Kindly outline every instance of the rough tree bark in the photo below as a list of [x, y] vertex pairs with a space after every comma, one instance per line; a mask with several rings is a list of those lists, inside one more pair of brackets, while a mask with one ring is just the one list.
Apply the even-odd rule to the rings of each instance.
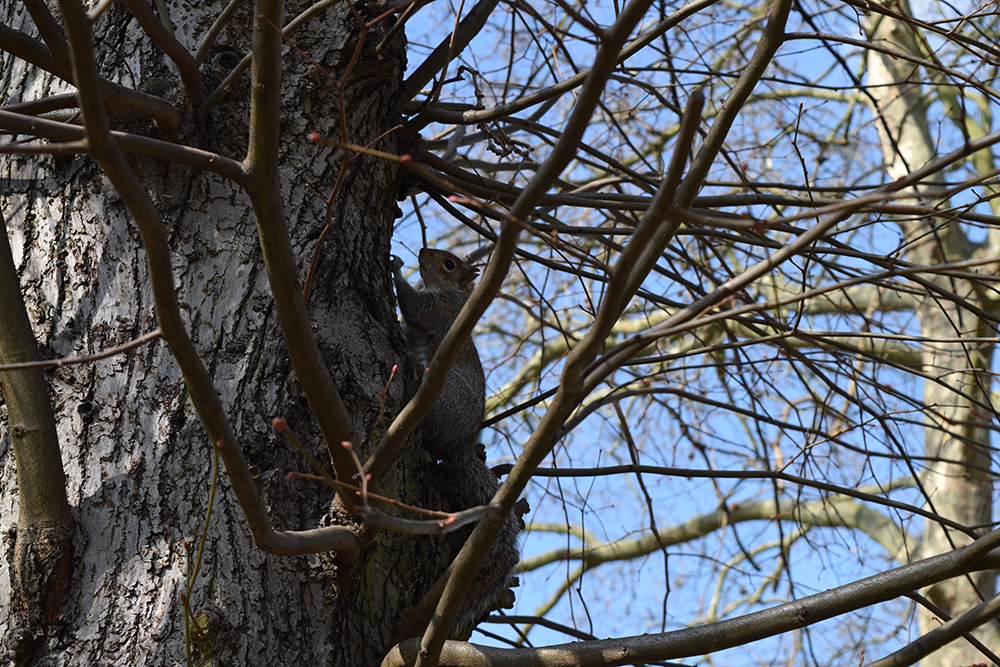
[[[183, 542], [195, 540], [203, 526], [212, 473], [212, 448], [188, 398], [177, 364], [160, 340], [125, 355], [48, 372], [75, 524], [73, 569], [60, 621], [33, 654], [54, 665], [99, 664], [172, 665], [184, 660], [184, 627], [179, 597], [189, 565]], [[308, 464], [271, 430], [270, 419], [283, 416], [318, 459], [327, 453], [290, 365], [265, 275], [249, 200], [233, 182], [193, 169], [132, 155], [132, 166], [155, 201], [170, 233], [174, 276], [192, 336], [215, 382], [277, 528], [305, 530], [327, 521], [333, 492], [319, 483], [284, 481], [287, 470], [309, 471]], [[223, 474], [208, 531], [208, 549], [190, 604], [213, 619], [200, 657], [221, 664], [377, 665], [400, 619], [438, 575], [451, 554], [439, 538], [381, 533], [345, 586], [339, 587], [335, 561], [324, 556], [278, 557], [257, 550]], [[142, 245], [133, 223], [97, 164], [84, 155], [60, 157], [1, 156], [0, 197], [29, 314], [44, 357], [79, 356], [115, 346], [156, 329]], [[333, 227], [324, 243], [309, 302], [314, 328], [363, 448], [376, 441], [383, 427], [381, 393], [395, 363], [402, 368], [384, 398], [389, 419], [420, 378], [396, 324], [387, 257], [401, 175], [395, 163], [361, 155], [351, 165], [332, 208]], [[281, 167], [283, 196], [301, 275], [305, 274], [326, 220], [325, 203], [313, 190], [329, 195], [343, 163], [341, 151], [307, 142], [308, 132], [341, 137], [337, 87], [302, 56], [285, 47], [283, 61]], [[400, 153], [398, 90], [404, 64], [401, 37], [381, 56], [374, 51], [389, 22], [383, 21], [367, 34], [361, 58], [343, 91], [350, 141], [391, 153]], [[103, 76], [165, 97], [185, 108], [177, 77], [122, 3], [113, 3], [94, 28]], [[336, 78], [342, 73], [360, 38], [360, 23], [342, 2], [322, 12], [294, 35], [295, 44]], [[245, 143], [247, 76], [203, 124], [186, 116], [178, 130], [183, 141], [242, 160]], [[384, 494], [434, 507], [433, 465], [419, 447], [409, 447], [381, 481]], [[15, 103], [70, 89], [37, 68], [3, 52], [0, 62], [0, 103]], [[248, 50], [253, 9], [247, 4], [228, 25], [202, 67], [207, 94]], [[177, 37], [192, 53], [225, 3], [180, 2], [170, 6]], [[18, 498], [9, 436], [0, 441], [0, 516], [5, 552], [12, 548]], [[6, 0], [0, 4], [4, 25], [36, 35], [20, 3]], [[156, 135], [150, 122], [122, 112], [111, 121], [116, 129]], [[0, 558], [0, 600], [10, 600], [8, 560]], [[17, 624], [12, 609], [0, 604], [0, 634]], [[355, 4], [367, 19], [377, 15], [377, 7]], [[291, 4], [285, 14], [292, 17], [311, 3]]]

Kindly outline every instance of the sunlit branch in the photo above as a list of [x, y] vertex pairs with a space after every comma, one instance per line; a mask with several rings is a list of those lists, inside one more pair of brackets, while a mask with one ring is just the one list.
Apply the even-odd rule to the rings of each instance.
[[713, 623], [730, 616], [739, 607], [760, 605], [766, 589], [774, 587], [784, 567], [783, 559], [777, 559], [770, 574], [762, 576], [760, 583], [754, 592], [730, 603], [720, 612], [718, 608], [721, 602], [723, 587], [728, 575], [739, 563], [773, 549], [779, 549], [783, 554], [787, 554], [791, 547], [801, 538], [808, 534], [809, 528], [805, 526], [800, 526], [777, 541], [765, 542], [755, 547], [749, 555], [740, 553], [722, 565], [717, 577], [717, 582], [710, 603], [710, 610], [706, 615], [704, 622]]
[[874, 2], [866, 4], [863, 0], [843, 0], [845, 4], [865, 12], [875, 12], [913, 25], [927, 31], [938, 35], [945, 39], [984, 51], [996, 58], [1000, 57], [1000, 50], [993, 44], [986, 42], [973, 40], [959, 32], [954, 30], [947, 30], [932, 23], [921, 20], [915, 17], [902, 14], [885, 4]]
[[[911, 478], [898, 478], [889, 485], [865, 490], [850, 488], [786, 473], [782, 471], [752, 470], [744, 471], [722, 470], [708, 470], [641, 465], [624, 465], [593, 468], [550, 469], [538, 468], [535, 477], [590, 477], [637, 473], [655, 474], [686, 478], [729, 479], [767, 479], [784, 481], [794, 485], [817, 489], [874, 504], [892, 508], [940, 521], [961, 531], [972, 532], [969, 528], [950, 522], [919, 507], [887, 498], [881, 495], [893, 490], [912, 486], [915, 481]], [[509, 464], [503, 464], [493, 469], [502, 474], [513, 468]], [[528, 529], [538, 530], [533, 522]]]

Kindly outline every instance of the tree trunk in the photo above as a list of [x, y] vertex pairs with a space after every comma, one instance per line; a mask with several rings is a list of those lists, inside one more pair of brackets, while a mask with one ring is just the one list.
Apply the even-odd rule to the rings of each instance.
[[[49, 372], [49, 378], [76, 527], [72, 573], [59, 625], [48, 629], [48, 642], [31, 650], [48, 665], [172, 665], [184, 662], [184, 626], [180, 596], [197, 542], [203, 528], [212, 480], [212, 448], [186, 394], [181, 375], [165, 344], [157, 340], [124, 355]], [[277, 529], [307, 529], [329, 520], [332, 490], [310, 480], [284, 481], [288, 470], [310, 471], [306, 462], [272, 431], [270, 419], [281, 415], [320, 461], [327, 453], [290, 365], [268, 285], [248, 198], [236, 185], [218, 176], [146, 158], [131, 157], [133, 167], [157, 204], [171, 235], [174, 276], [193, 340], [210, 370]], [[440, 538], [381, 533], [339, 590], [333, 556], [278, 557], [257, 550], [223, 473], [210, 520], [204, 560], [189, 601], [211, 620], [196, 658], [221, 664], [377, 665], [398, 622], [450, 560]], [[0, 196], [28, 309], [44, 358], [94, 354], [157, 328], [140, 235], [95, 162], [82, 155], [56, 158], [0, 157]], [[400, 174], [394, 162], [359, 155], [350, 167], [332, 206], [332, 230], [324, 243], [309, 302], [315, 331], [365, 451], [382, 433], [382, 392], [394, 363], [402, 368], [384, 397], [389, 419], [420, 379], [396, 323], [388, 261]], [[325, 203], [310, 188], [328, 196], [343, 164], [342, 151], [306, 141], [310, 131], [341, 139], [337, 87], [300, 54], [284, 49], [281, 183], [300, 274], [304, 278], [325, 222]], [[382, 135], [398, 124], [403, 48], [400, 37], [383, 57], [374, 52], [388, 25], [383, 21], [368, 33], [361, 57], [343, 93], [350, 142], [398, 154], [399, 132]], [[176, 76], [121, 3], [113, 3], [94, 28], [103, 76], [131, 87], [161, 90], [180, 107]], [[296, 46], [339, 78], [357, 45], [361, 26], [343, 2], [314, 18], [293, 36]], [[243, 159], [249, 81], [246, 75], [203, 126], [191, 120], [181, 125], [179, 141]], [[433, 466], [419, 447], [409, 447], [381, 481], [384, 494], [433, 507]], [[248, 3], [227, 26], [202, 69], [207, 93], [248, 50], [253, 7]], [[8, 54], [1, 54], [0, 104], [31, 100], [63, 89], [62, 85]], [[193, 52], [224, 4], [173, 4], [177, 38]], [[19, 506], [9, 439], [0, 442], [0, 519], [8, 552]], [[36, 34], [18, 2], [0, 4], [6, 26]], [[153, 134], [152, 125], [136, 115], [122, 112], [111, 120], [116, 129]], [[10, 600], [8, 560], [0, 557], [0, 600]], [[0, 604], [0, 627], [8, 631], [17, 623], [13, 609]], [[356, 5], [369, 20], [378, 12]], [[292, 17], [305, 6], [287, 8]]]
[[[938, 381], [924, 381], [926, 463], [921, 478], [931, 512], [969, 527], [979, 526], [984, 533], [992, 520], [992, 498], [988, 418], [974, 403], [989, 403], [993, 344], [975, 342], [980, 337], [993, 335], [990, 325], [949, 300], [928, 298], [917, 310], [922, 335], [931, 338], [968, 338], [967, 343], [932, 343], [923, 348], [923, 370]], [[926, 100], [920, 84], [922, 74], [913, 63], [871, 50], [867, 52], [869, 90], [879, 104], [877, 121], [887, 172], [894, 179], [919, 168], [937, 156], [928, 128]], [[978, 251], [996, 254], [996, 249], [976, 249], [956, 222], [941, 218], [900, 223], [908, 243], [906, 260], [924, 266], [970, 258]], [[996, 572], [989, 571], [945, 582], [925, 592], [930, 600], [953, 617], [995, 594]], [[909, 27], [895, 19], [873, 14], [868, 23], [869, 38], [879, 44], [916, 54], [920, 53]], [[968, 544], [972, 539], [933, 520], [926, 520], [921, 553], [912, 557], [929, 557]], [[967, 665], [983, 662], [983, 654], [961, 638], [924, 660], [925, 667]], [[938, 276], [939, 286], [979, 308], [987, 307], [970, 281]], [[926, 634], [944, 621], [922, 607], [918, 610], [921, 634]], [[1000, 634], [994, 621], [976, 633], [986, 646], [1000, 646]], [[944, 188], [930, 184], [918, 192], [929, 197], [940, 196]], [[935, 183], [942, 183], [941, 173], [935, 175]]]

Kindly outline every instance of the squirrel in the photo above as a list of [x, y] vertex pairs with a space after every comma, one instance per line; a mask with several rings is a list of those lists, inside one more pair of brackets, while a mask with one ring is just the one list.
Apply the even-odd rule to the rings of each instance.
[[[414, 289], [401, 274], [402, 260], [395, 256], [392, 265], [398, 300], [403, 321], [403, 332], [410, 346], [426, 369], [445, 335], [471, 293], [479, 271], [449, 252], [424, 248], [419, 253], [420, 274], [423, 282], [422, 289]], [[437, 459], [444, 458], [463, 443], [475, 443], [480, 432], [485, 410], [485, 376], [475, 344], [470, 336], [463, 344], [450, 370], [440, 397], [425, 417], [423, 427], [426, 448]]]
[[[443, 391], [423, 421], [424, 447], [439, 462], [439, 469], [447, 480], [452, 502], [456, 510], [488, 504], [500, 488], [499, 478], [485, 465], [485, 449], [478, 442], [485, 411], [485, 377], [476, 346], [470, 336], [463, 344], [449, 372]], [[472, 291], [479, 271], [453, 254], [442, 250], [422, 248], [419, 253], [419, 267], [423, 284], [414, 289], [401, 274], [403, 263], [397, 256], [392, 258], [392, 271], [402, 318], [403, 331], [409, 345], [426, 368]], [[467, 639], [480, 619], [494, 609], [512, 607], [514, 594], [509, 587], [518, 585], [514, 570], [519, 558], [517, 539], [525, 526], [522, 516], [529, 511], [527, 502], [523, 498], [516, 504], [472, 583], [452, 633], [453, 638]]]

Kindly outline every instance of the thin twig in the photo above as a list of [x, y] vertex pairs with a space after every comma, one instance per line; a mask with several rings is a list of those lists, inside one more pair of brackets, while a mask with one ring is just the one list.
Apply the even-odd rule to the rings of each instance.
[[68, 366], [88, 363], [125, 353], [157, 339], [162, 336], [160, 328], [126, 343], [97, 353], [78, 357], [68, 357], [51, 360], [47, 360], [0, 365], [0, 371], [17, 370], [31, 368], [43, 368]]

